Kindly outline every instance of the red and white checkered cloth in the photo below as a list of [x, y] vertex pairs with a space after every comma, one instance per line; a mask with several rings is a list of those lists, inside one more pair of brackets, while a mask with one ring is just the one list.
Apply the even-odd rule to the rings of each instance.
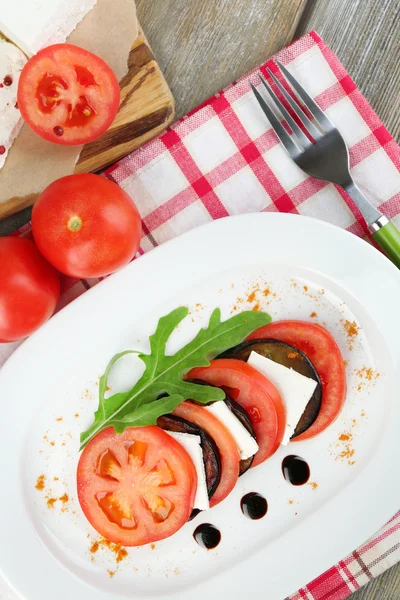
[[[233, 214], [261, 211], [293, 212], [325, 220], [347, 229], [357, 235], [368, 238], [367, 229], [355, 205], [345, 193], [333, 185], [309, 178], [288, 157], [250, 90], [249, 81], [259, 86], [258, 71], [267, 76], [266, 65], [280, 76], [275, 63], [269, 62], [245, 76], [183, 118], [158, 139], [149, 143], [106, 171], [105, 175], [125, 189], [134, 199], [142, 216], [144, 235], [139, 253], [143, 253], [173, 237], [213, 219]], [[342, 133], [350, 148], [352, 173], [356, 182], [371, 201], [400, 226], [400, 149], [360, 92], [342, 64], [316, 33], [312, 32], [276, 55], [285, 64], [325, 111]], [[343, 600], [363, 585], [400, 560], [400, 512], [363, 546], [292, 596], [290, 600]], [[79, 282], [65, 279], [61, 304], [65, 305], [98, 281]], [[0, 364], [15, 346], [11, 344], [0, 347]], [[12, 597], [3, 594], [0, 581], [0, 597]]]

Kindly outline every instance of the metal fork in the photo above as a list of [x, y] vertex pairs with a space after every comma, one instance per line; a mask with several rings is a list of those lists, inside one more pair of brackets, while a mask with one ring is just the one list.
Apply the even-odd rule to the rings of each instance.
[[345, 189], [355, 202], [363, 216], [371, 233], [375, 240], [394, 264], [400, 269], [400, 232], [393, 223], [374, 206], [362, 193], [353, 180], [350, 173], [348, 148], [342, 136], [338, 130], [311, 97], [292, 75], [280, 62], [276, 61], [285, 77], [296, 93], [313, 116], [313, 123], [299, 105], [286, 90], [270, 69], [266, 69], [288, 103], [314, 141], [311, 141], [285, 108], [264, 78], [260, 75], [261, 81], [289, 126], [292, 133], [288, 133], [255, 86], [251, 83], [253, 91], [261, 107], [286, 150], [295, 163], [307, 174], [322, 180], [334, 183]]

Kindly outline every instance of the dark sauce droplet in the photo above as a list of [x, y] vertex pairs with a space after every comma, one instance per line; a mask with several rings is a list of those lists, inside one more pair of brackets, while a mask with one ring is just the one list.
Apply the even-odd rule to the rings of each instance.
[[12, 77], [9, 75], [8, 75], [4, 78], [3, 83], [6, 87], [10, 87], [12, 85], [13, 81]]
[[288, 455], [282, 462], [282, 471], [285, 479], [293, 485], [296, 486], [304, 485], [309, 480], [310, 476], [310, 470], [309, 466], [305, 460], [298, 456], [292, 455]]
[[221, 533], [215, 526], [205, 523], [198, 526], [194, 531], [193, 536], [197, 543], [202, 547], [208, 550], [217, 547], [221, 539]]
[[261, 495], [255, 492], [251, 492], [242, 497], [241, 502], [241, 509], [244, 515], [249, 518], [253, 520], [260, 519], [265, 516], [268, 510], [268, 504], [266, 499]]

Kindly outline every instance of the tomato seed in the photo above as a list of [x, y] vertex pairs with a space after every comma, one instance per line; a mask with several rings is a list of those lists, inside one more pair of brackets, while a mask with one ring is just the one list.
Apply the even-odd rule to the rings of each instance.
[[3, 155], [6, 151], [6, 150], [5, 146], [1, 145], [0, 148], [0, 155]]
[[4, 85], [8, 87], [12, 85], [13, 81], [12, 77], [8, 75], [3, 80]]
[[89, 107], [86, 107], [83, 111], [83, 115], [87, 117], [89, 117], [91, 115], [91, 111]]
[[64, 131], [62, 127], [60, 126], [55, 126], [53, 129], [54, 134], [57, 136], [61, 137], [63, 135]]

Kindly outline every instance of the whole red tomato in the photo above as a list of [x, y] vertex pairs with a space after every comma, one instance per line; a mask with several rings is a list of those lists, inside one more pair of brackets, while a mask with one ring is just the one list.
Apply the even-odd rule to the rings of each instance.
[[40, 254], [32, 241], [14, 237], [2, 237], [0, 243], [0, 342], [9, 342], [21, 339], [29, 335], [45, 322], [53, 313], [59, 297], [60, 287], [58, 275], [52, 266], [48, 264]]
[[47, 260], [61, 272], [72, 277], [81, 278], [100, 277], [111, 273], [125, 265], [133, 258], [138, 248], [141, 236], [141, 219], [134, 203], [128, 194], [114, 183], [100, 176], [89, 174], [78, 174], [64, 177], [50, 184], [37, 200], [32, 212], [32, 225], [35, 241], [40, 251]]

